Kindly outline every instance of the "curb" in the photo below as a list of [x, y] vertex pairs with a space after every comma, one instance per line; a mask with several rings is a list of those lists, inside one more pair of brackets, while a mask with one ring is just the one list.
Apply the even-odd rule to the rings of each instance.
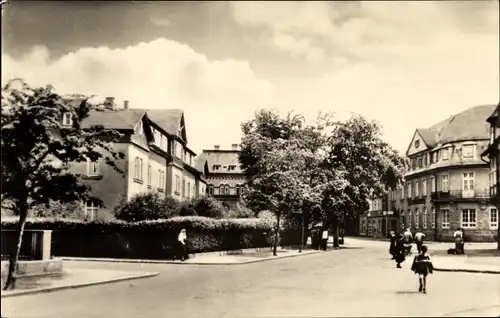
[[34, 289], [30, 290], [23, 290], [10, 292], [6, 294], [2, 294], [1, 296], [2, 300], [4, 298], [20, 296], [33, 294], [53, 292], [54, 291], [59, 291], [69, 289], [73, 289], [93, 286], [98, 285], [125, 281], [137, 279], [153, 277], [159, 275], [158, 271], [157, 272], [149, 273], [138, 275], [129, 276], [125, 277], [99, 281], [95, 282], [75, 284], [71, 285], [52, 287]]
[[274, 257], [274, 256], [266, 258], [239, 262], [192, 262], [172, 261], [152, 260], [148, 260], [118, 259], [113, 259], [79, 258], [62, 258], [63, 260], [68, 261], [75, 261], [98, 262], [127, 263], [155, 264], [163, 264], [186, 265], [226, 265], [240, 265], [261, 262], [295, 257], [302, 256], [317, 254], [321, 253], [323, 251], [313, 251], [315, 252], [302, 253], [298, 253], [290, 255], [286, 255]]
[[435, 271], [448, 272], [456, 272], [473, 273], [492, 274], [500, 274], [500, 269], [499, 271], [493, 270], [484, 270], [466, 269], [452, 269], [438, 268], [434, 268]]

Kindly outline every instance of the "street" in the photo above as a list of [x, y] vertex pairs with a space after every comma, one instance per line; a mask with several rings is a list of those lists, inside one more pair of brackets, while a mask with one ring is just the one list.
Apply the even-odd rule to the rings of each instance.
[[304, 256], [243, 265], [222, 266], [174, 265], [74, 262], [68, 262], [66, 267], [97, 268], [132, 270], [142, 270], [160, 272], [159, 276], [151, 278], [48, 293], [7, 298], [2, 301], [2, 317], [162, 317], [283, 317], [412, 316], [482, 316], [500, 313], [500, 275], [436, 272], [428, 278], [428, 295], [418, 293], [418, 278], [409, 269], [409, 263], [402, 269], [397, 269], [388, 254], [386, 242], [369, 242], [362, 248], [351, 248]]

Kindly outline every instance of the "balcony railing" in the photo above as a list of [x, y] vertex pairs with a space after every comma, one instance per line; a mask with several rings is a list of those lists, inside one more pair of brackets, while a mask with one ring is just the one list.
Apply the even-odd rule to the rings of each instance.
[[490, 198], [490, 189], [475, 189], [473, 190], [460, 190], [440, 191], [432, 192], [431, 195], [432, 199], [469, 199]]

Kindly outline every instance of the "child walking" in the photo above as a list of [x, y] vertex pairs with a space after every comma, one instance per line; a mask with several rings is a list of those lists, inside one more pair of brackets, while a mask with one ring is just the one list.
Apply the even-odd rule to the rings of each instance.
[[428, 249], [426, 245], [423, 245], [420, 252], [414, 259], [411, 270], [418, 274], [419, 278], [419, 292], [426, 293], [426, 279], [428, 275], [433, 273], [433, 265], [429, 254], [427, 253]]

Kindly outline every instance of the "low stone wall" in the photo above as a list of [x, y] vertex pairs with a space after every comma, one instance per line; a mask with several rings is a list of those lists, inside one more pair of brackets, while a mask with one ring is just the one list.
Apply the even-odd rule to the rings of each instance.
[[[16, 271], [17, 277], [28, 277], [59, 274], [62, 274], [63, 270], [63, 261], [57, 258], [55, 259], [46, 260], [28, 261], [19, 261], [17, 265], [17, 269]], [[8, 274], [9, 261], [1, 261], [1, 275], [2, 287], [7, 276]]]

